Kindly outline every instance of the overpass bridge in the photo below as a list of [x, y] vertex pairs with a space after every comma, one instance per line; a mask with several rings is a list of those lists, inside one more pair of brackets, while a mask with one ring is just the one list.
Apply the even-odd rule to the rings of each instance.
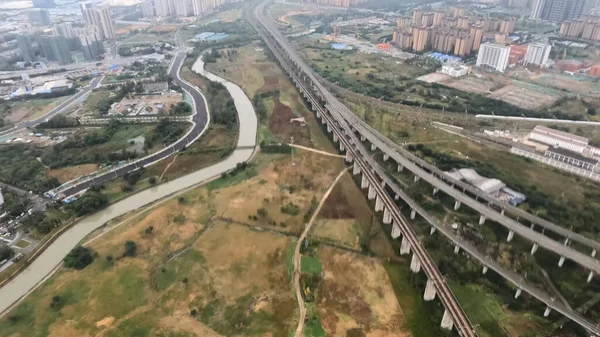
[[[417, 213], [424, 217], [432, 226], [431, 234], [437, 229], [456, 245], [455, 253], [462, 249], [483, 263], [484, 274], [490, 268], [517, 286], [516, 298], [524, 290], [547, 305], [544, 315], [548, 316], [552, 309], [559, 312], [600, 337], [600, 328], [577, 313], [569, 309], [546, 293], [524, 282], [523, 277], [505, 270], [494, 261], [483, 255], [467, 242], [444, 227], [433, 217], [429, 215], [389, 178], [386, 173], [363, 145], [368, 136], [371, 143], [371, 150], [390, 148], [379, 137], [385, 139], [360, 120], [317, 81], [311, 68], [306, 65], [278, 31], [274, 29], [263, 15], [266, 1], [257, 6], [250, 21], [316, 113], [332, 135], [334, 142], [339, 143], [340, 151], [346, 153], [346, 161], [353, 162], [353, 174], [362, 174], [361, 188], [368, 188], [368, 198], [375, 201], [375, 212], [383, 212], [383, 223], [392, 224], [392, 237], [397, 238], [402, 237], [401, 253], [406, 254], [412, 250], [411, 270], [418, 273], [422, 268], [428, 278], [424, 299], [432, 300], [437, 294], [445, 308], [441, 326], [449, 329], [455, 326], [461, 336], [476, 336], [472, 326], [436, 266], [390, 195], [391, 190], [395, 200], [402, 199], [411, 206], [411, 218], [415, 217]], [[536, 233], [544, 246], [559, 250], [570, 258], [581, 260], [581, 256], [590, 257], [574, 251], [565, 245], [556, 246], [556, 242], [522, 225], [510, 223], [522, 235], [533, 236], [535, 234], [523, 231], [524, 228]], [[437, 178], [411, 162], [398, 156], [395, 160], [402, 160], [402, 168], [406, 166], [418, 173], [428, 177], [431, 182], [440, 183], [430, 178]], [[479, 205], [469, 202], [470, 206], [475, 207], [495, 220], [504, 220], [480, 207], [486, 207], [474, 200]], [[442, 183], [445, 192], [457, 197], [458, 191], [446, 183]], [[583, 261], [587, 264], [595, 268], [593, 261]], [[384, 159], [387, 154], [384, 150]]]

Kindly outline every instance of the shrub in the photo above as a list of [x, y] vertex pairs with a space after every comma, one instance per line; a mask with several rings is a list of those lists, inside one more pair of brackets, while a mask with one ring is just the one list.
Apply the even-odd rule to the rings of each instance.
[[264, 208], [259, 208], [257, 211], [257, 215], [261, 217], [266, 217], [268, 214], [267, 210]]
[[80, 270], [84, 268], [93, 262], [93, 258], [92, 251], [88, 248], [82, 246], [78, 246], [70, 251], [64, 259], [65, 266], [69, 268]]
[[294, 216], [299, 214], [300, 213], [300, 209], [299, 206], [296, 205], [291, 202], [290, 202], [282, 206], [281, 207], [281, 211], [282, 213]]
[[127, 240], [129, 241], [126, 241], [124, 246], [125, 250], [123, 256], [134, 257], [136, 254], [137, 250], [137, 246], [135, 242], [133, 241]]
[[183, 223], [186, 219], [185, 215], [183, 214], [179, 214], [177, 215], [173, 218], [174, 223], [175, 222], [178, 223]]
[[157, 178], [154, 176], [153, 176], [149, 178], [149, 182], [151, 185], [155, 185], [157, 182]]

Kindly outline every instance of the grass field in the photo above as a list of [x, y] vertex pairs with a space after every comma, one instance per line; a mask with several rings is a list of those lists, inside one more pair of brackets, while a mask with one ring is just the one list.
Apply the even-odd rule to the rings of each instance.
[[54, 108], [67, 99], [68, 99], [68, 95], [64, 97], [52, 98], [38, 98], [6, 103], [10, 108], [10, 112], [4, 115], [5, 116], [0, 115], [0, 118], [3, 118], [7, 124], [9, 123], [14, 124], [26, 120], [32, 120], [40, 117], [47, 113]]

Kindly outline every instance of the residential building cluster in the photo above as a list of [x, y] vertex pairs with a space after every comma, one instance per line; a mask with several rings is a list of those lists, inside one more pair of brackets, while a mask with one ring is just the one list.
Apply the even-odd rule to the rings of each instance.
[[317, 0], [317, 3], [324, 5], [330, 6], [343, 7], [348, 7], [361, 4], [367, 2], [367, 0]]
[[594, 41], [600, 41], [600, 15], [585, 15], [582, 19], [571, 21], [566, 21], [562, 23], [560, 29], [559, 34], [566, 37], [577, 38]]
[[476, 66], [500, 72], [504, 72], [507, 67], [515, 65], [519, 63], [525, 66], [534, 66], [542, 68], [547, 66], [551, 47], [549, 44], [539, 43], [531, 43], [526, 46], [520, 45], [513, 45], [513, 46], [494, 43], [482, 43], [477, 56]]
[[96, 28], [97, 37], [102, 40], [107, 39], [111, 39], [115, 37], [114, 21], [111, 16], [110, 9], [109, 7], [96, 7], [89, 3], [79, 3], [80, 7], [85, 23]]
[[179, 17], [198, 16], [202, 15], [232, 0], [151, 0], [140, 3], [141, 12], [144, 17], [164, 17], [172, 15], [175, 15]]
[[585, 13], [585, 9], [589, 8], [591, 1], [581, 0], [534, 0], [532, 4], [531, 19], [539, 19], [559, 22], [567, 20], [573, 20], [578, 19]]
[[431, 50], [447, 54], [452, 54], [462, 57], [478, 51], [482, 40], [494, 40], [502, 43], [508, 40], [508, 35], [514, 31], [514, 20], [510, 18], [501, 20], [495, 18], [471, 16], [466, 16], [464, 7], [460, 6], [454, 8], [450, 15], [444, 11], [426, 12], [420, 9], [413, 10], [412, 20], [406, 16], [399, 18], [393, 36], [393, 43], [400, 48], [417, 52], [423, 52], [427, 50]]

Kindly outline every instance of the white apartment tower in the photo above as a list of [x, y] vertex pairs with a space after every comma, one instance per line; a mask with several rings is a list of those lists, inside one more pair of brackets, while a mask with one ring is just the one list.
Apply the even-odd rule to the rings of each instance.
[[551, 47], [549, 44], [541, 43], [532, 43], [528, 45], [526, 54], [524, 60], [524, 65], [533, 64], [542, 67], [547, 63], [551, 49]]
[[73, 27], [71, 22], [64, 22], [66, 23], [55, 24], [53, 28], [54, 28], [54, 34], [57, 35], [63, 36], [67, 38], [71, 38], [75, 37], [75, 35]]
[[546, 0], [534, 0], [532, 4], [532, 9], [531, 11], [530, 18], [534, 20], [539, 19], [540, 19]]
[[485, 43], [480, 45], [480, 49], [478, 53], [476, 65], [479, 67], [490, 68], [500, 72], [504, 72], [508, 64], [509, 56], [511, 47], [492, 43]]
[[175, 9], [175, 14], [180, 17], [185, 17], [189, 15], [189, 0], [172, 0], [174, 1]]
[[94, 26], [97, 28], [102, 39], [111, 39], [115, 37], [114, 24], [111, 15], [109, 7], [94, 8], [88, 3], [81, 3], [80, 6], [85, 22], [90, 25]]
[[157, 16], [161, 16], [162, 17], [167, 16], [171, 13], [170, 11], [169, 0], [154, 0], [154, 8]]
[[146, 1], [139, 4], [142, 12], [143, 17], [151, 17], [155, 16], [154, 7], [153, 3], [150, 1]]

